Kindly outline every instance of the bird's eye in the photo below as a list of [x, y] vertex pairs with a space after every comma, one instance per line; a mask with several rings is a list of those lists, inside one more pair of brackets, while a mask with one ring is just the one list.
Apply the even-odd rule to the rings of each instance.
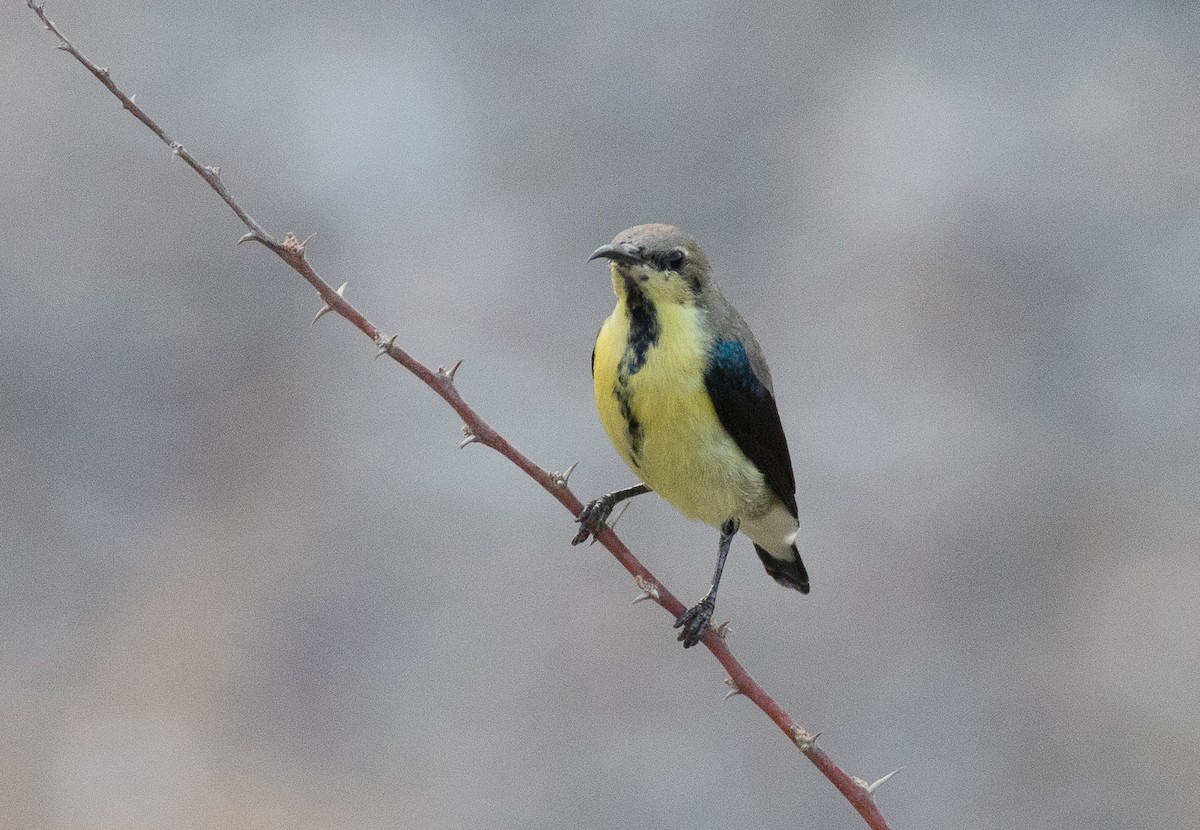
[[674, 249], [668, 254], [666, 262], [669, 267], [673, 270], [678, 270], [683, 264], [686, 258], [684, 251], [679, 249]]

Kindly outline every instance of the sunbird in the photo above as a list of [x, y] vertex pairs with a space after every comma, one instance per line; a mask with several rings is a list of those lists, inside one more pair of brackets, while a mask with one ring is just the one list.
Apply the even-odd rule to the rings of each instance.
[[768, 574], [782, 585], [808, 594], [810, 581], [795, 544], [799, 526], [794, 474], [766, 360], [748, 325], [722, 294], [711, 275], [709, 262], [695, 241], [675, 226], [648, 223], [625, 230], [589, 257], [608, 259], [617, 304], [600, 329], [591, 360], [595, 399], [603, 429], [624, 461], [642, 479], [640, 484], [602, 496], [589, 503], [577, 518], [581, 525], [573, 545], [601, 531], [615, 504], [645, 492], [655, 491], [684, 515], [720, 530], [716, 569], [708, 593], [673, 623], [686, 649], [699, 643], [710, 625], [722, 572], [732, 539], [739, 530], [750, 538]]

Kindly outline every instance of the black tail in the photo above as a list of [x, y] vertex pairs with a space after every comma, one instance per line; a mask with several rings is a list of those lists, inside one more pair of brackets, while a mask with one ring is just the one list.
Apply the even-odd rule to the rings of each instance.
[[767, 572], [775, 581], [784, 586], [795, 589], [804, 594], [809, 593], [810, 588], [807, 572], [794, 543], [790, 550], [791, 556], [787, 559], [779, 559], [760, 546], [755, 545], [755, 549], [759, 556]]

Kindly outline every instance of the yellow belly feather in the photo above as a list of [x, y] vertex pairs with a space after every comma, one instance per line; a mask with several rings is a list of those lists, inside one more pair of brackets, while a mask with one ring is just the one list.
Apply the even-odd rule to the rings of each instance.
[[773, 501], [760, 472], [748, 460], [721, 426], [704, 384], [707, 341], [698, 322], [697, 308], [663, 303], [657, 307], [659, 338], [649, 349], [641, 369], [627, 378], [627, 404], [642, 428], [642, 441], [636, 460], [633, 456], [628, 424], [617, 396], [619, 367], [629, 335], [629, 318], [621, 301], [612, 315], [606, 320], [597, 339], [594, 362], [594, 389], [601, 422], [615, 448], [641, 479], [687, 517], [718, 527], [732, 517], [747, 518], [764, 514]]

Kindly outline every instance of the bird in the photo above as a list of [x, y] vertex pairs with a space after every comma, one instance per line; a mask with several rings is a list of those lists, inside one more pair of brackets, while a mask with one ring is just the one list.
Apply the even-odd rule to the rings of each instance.
[[588, 503], [576, 519], [580, 524], [573, 545], [601, 533], [615, 504], [654, 491], [685, 516], [719, 529], [718, 557], [712, 583], [702, 599], [674, 621], [686, 649], [702, 642], [714, 612], [719, 584], [732, 540], [739, 531], [750, 539], [766, 571], [779, 584], [807, 595], [810, 580], [795, 543], [799, 529], [795, 477], [766, 359], [747, 324], [722, 294], [712, 275], [709, 261], [695, 240], [676, 227], [665, 224], [645, 224], [626, 229], [588, 258], [607, 260], [617, 304], [600, 329], [592, 355], [594, 396], [601, 424], [618, 454], [642, 481], [636, 485], [604, 495]]

